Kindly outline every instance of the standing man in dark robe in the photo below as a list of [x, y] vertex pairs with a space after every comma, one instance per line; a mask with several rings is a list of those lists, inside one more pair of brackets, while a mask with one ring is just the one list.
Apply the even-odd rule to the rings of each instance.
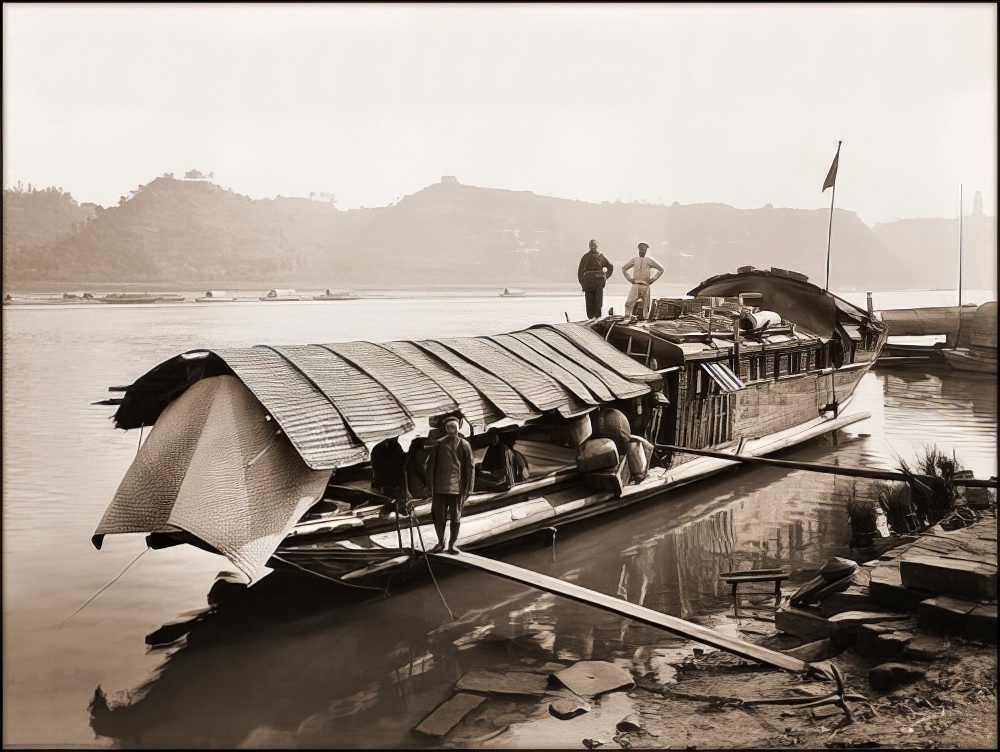
[[598, 318], [602, 315], [603, 299], [603, 292], [606, 281], [611, 275], [614, 267], [598, 249], [598, 242], [592, 238], [589, 242], [589, 251], [582, 256], [578, 268], [578, 280], [585, 295], [586, 309], [588, 319]]
[[444, 548], [444, 537], [446, 522], [450, 520], [450, 533], [448, 553], [455, 554], [459, 552], [456, 546], [463, 506], [473, 487], [475, 473], [471, 445], [459, 432], [460, 422], [457, 417], [450, 416], [443, 422], [446, 435], [434, 443], [428, 462], [427, 478], [432, 498], [432, 516], [438, 543], [431, 549], [431, 553], [440, 553]]

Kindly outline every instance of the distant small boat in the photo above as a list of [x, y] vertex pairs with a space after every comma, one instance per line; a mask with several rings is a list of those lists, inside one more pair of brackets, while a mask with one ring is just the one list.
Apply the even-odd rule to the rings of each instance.
[[510, 288], [505, 288], [500, 294], [501, 297], [522, 297], [526, 295], [525, 291], [520, 289]]
[[215, 290], [207, 290], [204, 296], [196, 298], [196, 302], [233, 302], [237, 299], [232, 296], [228, 296], [225, 291]]
[[260, 298], [260, 300], [269, 302], [274, 301], [296, 301], [305, 299], [295, 290], [293, 289], [273, 289], [268, 292], [266, 296]]
[[945, 349], [941, 351], [949, 366], [956, 370], [973, 372], [997, 374], [997, 363], [996, 348], [967, 348]]
[[141, 293], [114, 293], [105, 295], [101, 298], [105, 303], [120, 304], [144, 304], [155, 303], [160, 300], [160, 296], [155, 294]]
[[326, 300], [330, 301], [337, 300], [345, 300], [358, 299], [359, 297], [356, 293], [345, 290], [332, 290], [328, 288], [324, 293], [313, 297], [314, 300]]

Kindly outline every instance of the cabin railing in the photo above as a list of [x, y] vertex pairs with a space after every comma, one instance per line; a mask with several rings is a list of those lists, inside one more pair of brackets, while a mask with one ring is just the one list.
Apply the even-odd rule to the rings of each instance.
[[679, 420], [679, 445], [695, 448], [710, 446], [732, 440], [732, 411], [731, 394], [725, 393], [698, 397], [684, 405]]

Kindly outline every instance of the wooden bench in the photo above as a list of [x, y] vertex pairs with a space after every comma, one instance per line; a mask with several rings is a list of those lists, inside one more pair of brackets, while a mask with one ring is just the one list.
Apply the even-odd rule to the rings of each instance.
[[791, 575], [789, 571], [782, 569], [756, 569], [720, 573], [719, 578], [731, 586], [734, 603], [734, 616], [739, 619], [739, 600], [738, 591], [739, 585], [746, 583], [774, 582], [774, 607], [775, 613], [781, 604], [781, 584], [784, 580], [789, 579]]

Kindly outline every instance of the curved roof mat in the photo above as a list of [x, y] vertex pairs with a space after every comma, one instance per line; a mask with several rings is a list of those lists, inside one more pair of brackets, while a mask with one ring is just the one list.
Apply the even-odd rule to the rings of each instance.
[[456, 338], [435, 340], [496, 376], [513, 388], [531, 405], [540, 412], [557, 409], [568, 405], [572, 396], [546, 372], [530, 365], [490, 339], [483, 338]]
[[525, 420], [537, 417], [542, 413], [533, 407], [515, 390], [499, 378], [477, 366], [438, 342], [430, 339], [414, 343], [419, 347], [449, 366], [481, 392], [506, 416], [519, 420]]
[[[423, 373], [450, 396], [465, 419], [474, 425], [483, 426], [499, 420], [504, 417], [503, 413], [479, 391], [447, 365], [418, 347], [410, 341], [397, 341], [384, 344], [386, 348]], [[451, 412], [454, 408], [450, 408], [447, 412]]]
[[323, 345], [375, 379], [390, 393], [411, 416], [422, 417], [444, 414], [457, 409], [457, 402], [440, 385], [417, 367], [382, 345], [361, 341], [346, 343], [331, 343]]
[[334, 405], [357, 436], [366, 443], [376, 443], [384, 439], [395, 437], [412, 429], [414, 424], [411, 418], [392, 395], [376, 380], [325, 347], [318, 345], [294, 345], [290, 346], [276, 346], [272, 348], [294, 365], [321, 390]]
[[657, 381], [662, 377], [658, 374], [616, 348], [595, 332], [578, 324], [565, 323], [548, 326], [592, 356], [627, 379], [634, 381], [652, 382]]
[[552, 378], [577, 399], [585, 404], [596, 405], [597, 401], [582, 381], [562, 365], [551, 358], [547, 357], [518, 339], [513, 334], [501, 334], [487, 338], [529, 363], [536, 368], [544, 370]]
[[215, 351], [252, 392], [277, 422], [309, 467], [313, 469], [329, 469], [365, 461], [369, 457], [365, 445], [349, 428], [340, 413], [323, 393], [305, 376], [282, 356], [269, 347], [256, 346], [248, 348], [235, 348]]
[[568, 357], [537, 337], [533, 336], [529, 330], [505, 335], [515, 339], [547, 359], [561, 366], [568, 372], [576, 376], [587, 388], [596, 400], [602, 402], [616, 400], [615, 395], [610, 391], [605, 383], [586, 367]]
[[600, 361], [592, 357], [578, 346], [549, 327], [529, 330], [531, 334], [590, 371], [600, 378], [604, 383], [618, 399], [628, 399], [647, 393], [650, 388], [646, 385], [629, 381]]

